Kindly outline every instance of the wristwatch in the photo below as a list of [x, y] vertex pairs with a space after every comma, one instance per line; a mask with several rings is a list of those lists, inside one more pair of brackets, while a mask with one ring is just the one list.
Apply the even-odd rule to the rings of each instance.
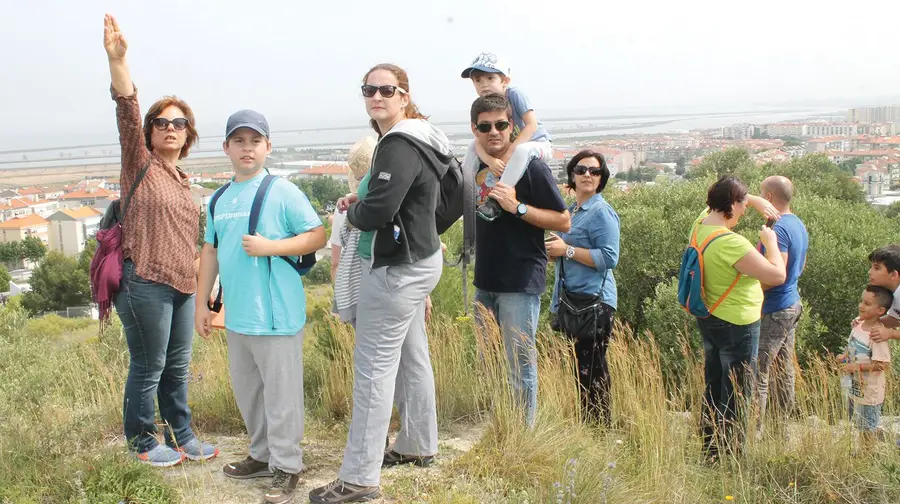
[[575, 253], [575, 248], [572, 246], [567, 246], [565, 254], [568, 259], [572, 259], [574, 257]]
[[520, 218], [526, 214], [527, 210], [527, 206], [523, 203], [520, 202], [517, 206], [515, 215]]

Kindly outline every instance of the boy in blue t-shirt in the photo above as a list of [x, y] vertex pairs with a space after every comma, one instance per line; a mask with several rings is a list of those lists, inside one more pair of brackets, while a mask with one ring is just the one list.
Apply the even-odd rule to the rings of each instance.
[[[461, 74], [462, 78], [471, 79], [479, 96], [485, 96], [492, 93], [504, 95], [511, 105], [513, 122], [513, 141], [510, 149], [500, 158], [495, 158], [487, 153], [477, 142], [473, 141], [470, 145], [463, 166], [469, 168], [478, 166], [477, 158], [486, 164], [489, 169], [484, 181], [475, 181], [492, 189], [499, 181], [513, 188], [522, 177], [531, 161], [535, 159], [549, 160], [552, 156], [551, 137], [538, 118], [528, 98], [518, 87], [510, 86], [510, 69], [495, 53], [486, 52], [478, 55], [468, 67]], [[477, 208], [477, 215], [488, 221], [492, 221], [501, 215], [502, 210], [496, 200], [489, 199]], [[499, 123], [491, 127], [506, 129], [511, 125]], [[472, 118], [473, 125], [477, 118]], [[490, 133], [489, 129], [482, 133]]]
[[211, 315], [207, 305], [217, 273], [223, 288], [230, 374], [235, 398], [250, 436], [249, 456], [243, 461], [228, 464], [222, 469], [227, 476], [238, 479], [273, 477], [273, 481], [262, 502], [273, 504], [291, 501], [298, 483], [302, 464], [301, 446], [304, 415], [302, 350], [305, 319], [305, 296], [300, 275], [282, 256], [298, 258], [322, 248], [326, 242], [324, 227], [306, 197], [295, 185], [280, 177], [273, 180], [261, 208], [256, 234], [249, 235], [249, 219], [254, 198], [267, 173], [262, 167], [272, 148], [267, 120], [257, 112], [242, 109], [228, 119], [223, 149], [231, 160], [235, 175], [216, 200], [214, 214], [208, 208], [205, 242], [201, 253], [194, 325], [201, 336], [208, 338], [211, 331]]

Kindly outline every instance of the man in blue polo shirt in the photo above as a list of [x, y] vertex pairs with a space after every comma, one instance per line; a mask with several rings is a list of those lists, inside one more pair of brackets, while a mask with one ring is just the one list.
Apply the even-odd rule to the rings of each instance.
[[[793, 194], [793, 183], [784, 176], [773, 176], [765, 179], [761, 185], [761, 196], [768, 200], [778, 211], [780, 215], [773, 228], [777, 236], [778, 245], [786, 265], [786, 281], [778, 286], [763, 285], [764, 295], [758, 352], [758, 363], [757, 388], [760, 411], [759, 435], [761, 435], [767, 407], [770, 370], [774, 361], [779, 361], [783, 370], [784, 383], [780, 384], [779, 405], [783, 416], [789, 415], [795, 404], [795, 383], [794, 362], [795, 344], [794, 333], [802, 312], [798, 283], [805, 266], [809, 240], [806, 229], [802, 221], [791, 212], [790, 204]], [[766, 250], [761, 246], [763, 255]]]
[[250, 436], [249, 456], [243, 461], [228, 464], [222, 469], [227, 476], [238, 479], [272, 477], [273, 481], [263, 497], [263, 503], [274, 504], [290, 502], [297, 487], [302, 466], [301, 449], [304, 416], [302, 351], [305, 316], [305, 295], [300, 275], [285, 258], [296, 260], [325, 246], [326, 236], [322, 223], [305, 196], [295, 185], [280, 177], [272, 180], [259, 213], [259, 220], [254, 235], [248, 234], [252, 203], [266, 175], [263, 165], [271, 149], [268, 123], [262, 115], [254, 111], [242, 110], [232, 115], [227, 122], [224, 150], [231, 160], [235, 176], [226, 187], [221, 188], [207, 211], [207, 228], [201, 257], [195, 318], [196, 330], [207, 338], [211, 329], [211, 316], [207, 304], [217, 273], [223, 290], [230, 371], [235, 398]]

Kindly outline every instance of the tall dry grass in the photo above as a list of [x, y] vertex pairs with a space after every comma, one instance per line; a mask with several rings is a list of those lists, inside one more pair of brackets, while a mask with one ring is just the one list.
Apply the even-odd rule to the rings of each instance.
[[[439, 420], [442, 431], [472, 424], [483, 427], [483, 435], [469, 452], [427, 471], [409, 488], [398, 486], [398, 502], [420, 502], [427, 492], [429, 502], [670, 503], [741, 502], [823, 503], [900, 503], [900, 454], [887, 443], [879, 443], [876, 452], [854, 457], [854, 434], [844, 411], [835, 368], [826, 361], [815, 359], [801, 370], [797, 380], [798, 413], [784, 430], [772, 423], [758, 443], [751, 434], [740, 457], [705, 465], [700, 450], [699, 409], [703, 388], [702, 360], [685, 341], [665, 345], [682, 349], [685, 371], [666, 381], [659, 345], [653, 335], [633, 335], [627, 327], [617, 327], [608, 353], [612, 378], [613, 429], [605, 429], [581, 423], [573, 352], [567, 341], [543, 327], [538, 336], [539, 406], [535, 426], [527, 428], [509, 387], [505, 354], [496, 325], [479, 332], [472, 318], [459, 318], [456, 308], [437, 311], [428, 328], [435, 377]], [[127, 367], [127, 350], [115, 324], [102, 339], [81, 336], [77, 327], [60, 330], [45, 320], [26, 320], [21, 312], [7, 306], [0, 315], [0, 502], [117, 502], [124, 498], [143, 503], [179, 502], [180, 492], [153, 470], [127, 461], [121, 447], [121, 394]], [[327, 314], [327, 292], [322, 299], [311, 299], [304, 353], [307, 418], [336, 426], [327, 432], [340, 432], [351, 411], [353, 331]], [[209, 342], [196, 338], [189, 397], [200, 435], [244, 432], [231, 392], [225, 341], [219, 333]], [[885, 415], [894, 414], [895, 405], [885, 404]]]

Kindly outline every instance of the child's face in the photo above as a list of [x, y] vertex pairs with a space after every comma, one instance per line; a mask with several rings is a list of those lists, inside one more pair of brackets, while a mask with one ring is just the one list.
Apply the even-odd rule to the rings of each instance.
[[891, 290], [895, 290], [900, 282], [900, 273], [888, 271], [884, 264], [873, 262], [868, 272], [869, 280], [870, 284], [887, 288]]
[[240, 128], [231, 135], [224, 143], [224, 150], [231, 160], [233, 168], [236, 174], [251, 174], [260, 170], [263, 166], [267, 156], [271, 150], [271, 143], [265, 136], [250, 128]]
[[867, 291], [863, 291], [861, 299], [858, 307], [859, 311], [859, 318], [862, 320], [874, 320], [878, 319], [886, 313], [886, 309], [878, 304], [874, 293]]
[[508, 78], [499, 73], [490, 73], [475, 70], [471, 74], [471, 79], [476, 90], [479, 96], [485, 96], [492, 93], [503, 94], [509, 81]]

